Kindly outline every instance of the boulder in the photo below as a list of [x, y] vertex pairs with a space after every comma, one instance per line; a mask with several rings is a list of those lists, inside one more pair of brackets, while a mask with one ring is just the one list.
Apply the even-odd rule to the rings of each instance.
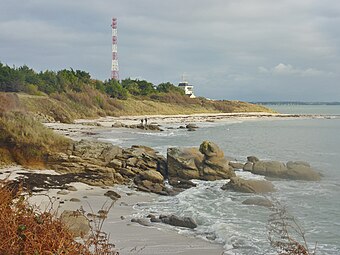
[[215, 143], [208, 141], [204, 141], [200, 146], [199, 151], [204, 155], [202, 167], [203, 171], [203, 179], [207, 180], [228, 179], [233, 176], [235, 176], [233, 169], [229, 165], [229, 161], [224, 158], [224, 153]]
[[110, 161], [118, 155], [122, 153], [122, 149], [109, 143], [100, 142], [96, 141], [83, 140], [76, 142], [73, 144], [73, 148], [72, 155], [77, 156], [83, 159], [87, 160], [94, 159], [98, 161], [94, 161], [100, 164], [99, 160], [100, 160], [105, 164], [109, 163]]
[[198, 167], [202, 164], [203, 159], [203, 155], [199, 151], [198, 149], [194, 148], [173, 148], [167, 148], [167, 163], [168, 173], [169, 177], [178, 177], [182, 179], [199, 179], [200, 175]]
[[90, 230], [90, 225], [88, 219], [83, 215], [79, 212], [75, 211], [66, 210], [61, 214], [60, 219], [65, 225], [72, 233], [75, 237], [82, 237], [86, 235]]
[[269, 199], [262, 197], [251, 197], [253, 198], [249, 198], [243, 201], [242, 204], [249, 205], [254, 205], [266, 207], [272, 207], [273, 205], [273, 204]]
[[259, 161], [259, 159], [255, 156], [248, 156], [247, 159], [248, 162], [255, 163]]
[[286, 166], [283, 162], [276, 161], [259, 161], [253, 164], [253, 168], [251, 172], [255, 174], [258, 174], [270, 177], [290, 179], [296, 180], [319, 181], [321, 178], [320, 174], [313, 169], [307, 162], [299, 161], [292, 162], [292, 161], [288, 162]]
[[172, 215], [168, 216], [160, 216], [160, 218], [163, 223], [171, 225], [176, 226], [193, 229], [197, 227], [197, 225], [195, 221], [192, 218], [188, 217], [179, 217], [175, 215]]
[[277, 161], [258, 161], [254, 163], [252, 173], [257, 174], [258, 174], [270, 177], [275, 177], [282, 178], [284, 177], [286, 172], [287, 172], [287, 168], [284, 163]]
[[223, 191], [224, 190], [230, 190], [238, 192], [249, 193], [263, 193], [274, 192], [275, 190], [273, 184], [268, 181], [262, 180], [247, 180], [237, 177], [232, 177], [228, 183], [222, 186]]
[[142, 180], [148, 180], [154, 183], [163, 183], [164, 179], [164, 178], [161, 173], [158, 172], [154, 170], [149, 170], [145, 171], [142, 171], [139, 175]]
[[146, 128], [149, 130], [156, 131], [163, 131], [158, 125], [154, 124], [150, 124], [149, 126], [148, 124]]
[[168, 190], [163, 183], [154, 183], [148, 180], [144, 180], [142, 179], [138, 176], [137, 175], [134, 179], [134, 182], [138, 190], [146, 192], [150, 192], [162, 195], [169, 195], [169, 191]]
[[224, 153], [215, 143], [208, 141], [203, 141], [199, 148], [199, 150], [205, 157], [205, 159], [218, 158], [224, 158]]
[[196, 129], [199, 127], [195, 124], [190, 123], [186, 125], [186, 128], [189, 129]]
[[215, 144], [208, 141], [204, 141], [200, 146], [199, 151], [195, 148], [169, 148], [167, 152], [168, 173], [169, 179], [176, 177], [180, 179], [184, 179], [188, 180], [193, 179], [209, 180], [209, 181], [221, 179], [227, 179], [235, 175], [233, 169], [229, 166], [229, 162], [224, 158], [224, 154], [222, 150]]
[[121, 195], [120, 195], [116, 192], [112, 190], [110, 190], [105, 193], [104, 194], [104, 195], [109, 197], [113, 200], [115, 201], [119, 199], [120, 197], [121, 199]]
[[297, 180], [317, 181], [321, 180], [320, 174], [317, 172], [312, 168], [311, 168], [309, 164], [305, 162], [299, 161], [293, 162], [291, 161], [287, 163], [287, 167], [288, 169], [286, 175], [287, 178]]

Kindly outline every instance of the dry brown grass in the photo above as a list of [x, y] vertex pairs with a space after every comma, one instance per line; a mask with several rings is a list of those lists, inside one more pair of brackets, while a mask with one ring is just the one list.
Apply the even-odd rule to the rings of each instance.
[[[70, 140], [54, 133], [53, 131], [47, 128], [42, 124], [35, 120], [28, 114], [21, 112], [12, 112], [8, 113], [0, 113], [0, 146], [1, 150], [0, 153], [5, 160], [12, 159], [17, 163], [26, 166], [33, 167], [31, 166], [39, 167], [39, 166], [43, 167], [49, 153], [53, 152], [64, 151], [69, 146]], [[0, 161], [3, 161], [1, 157]]]
[[10, 188], [10, 183], [6, 181], [0, 181], [0, 255], [16, 255], [20, 254], [25, 255], [78, 255], [119, 255], [114, 249], [112, 245], [108, 246], [108, 240], [104, 238], [100, 239], [90, 235], [89, 239], [85, 240], [81, 243], [75, 241], [74, 237], [68, 229], [64, 226], [62, 222], [49, 212], [41, 212], [28, 204], [20, 188]]
[[282, 206], [278, 201], [274, 201], [274, 206], [271, 208], [272, 212], [269, 219], [268, 224], [268, 236], [271, 246], [276, 249], [279, 255], [316, 255], [317, 244], [316, 243], [314, 249], [310, 249], [308, 246], [304, 231], [300, 225], [292, 215], [290, 215], [285, 206]]

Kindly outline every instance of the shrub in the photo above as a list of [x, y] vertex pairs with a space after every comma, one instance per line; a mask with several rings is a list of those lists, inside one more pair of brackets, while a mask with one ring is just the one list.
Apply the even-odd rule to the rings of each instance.
[[12, 112], [8, 113], [4, 113], [0, 114], [0, 147], [7, 150], [15, 161], [16, 162], [23, 165], [29, 166], [38, 165], [36, 166], [44, 165], [47, 157], [50, 152], [56, 152], [65, 150], [69, 144], [70, 140], [54, 133], [54, 132], [35, 120], [31, 116], [26, 113], [20, 112]]
[[55, 215], [47, 211], [43, 212], [29, 205], [26, 200], [21, 188], [16, 187], [5, 181], [0, 181], [0, 254], [12, 255], [23, 254], [41, 255], [50, 254], [85, 255], [119, 255], [113, 248], [113, 245], [108, 245], [108, 240], [106, 237], [99, 239], [92, 235], [87, 239], [83, 240], [82, 243], [76, 242], [72, 234], [60, 220], [55, 217]]

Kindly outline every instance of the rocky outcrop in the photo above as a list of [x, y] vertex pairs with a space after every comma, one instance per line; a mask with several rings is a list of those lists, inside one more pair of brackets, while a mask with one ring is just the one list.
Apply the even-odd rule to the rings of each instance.
[[268, 181], [262, 180], [247, 180], [237, 177], [232, 177], [229, 182], [221, 187], [224, 190], [229, 190], [238, 192], [249, 193], [263, 193], [274, 192], [275, 190], [273, 184]]
[[229, 162], [225, 159], [224, 154], [224, 153], [215, 143], [208, 141], [204, 141], [200, 146], [199, 151], [204, 155], [202, 167], [203, 173], [204, 178], [207, 180], [228, 179], [233, 176], [235, 176], [233, 169], [229, 166]]
[[299, 180], [315, 181], [319, 181], [321, 178], [320, 174], [313, 169], [308, 163], [302, 161], [298, 161], [294, 162], [290, 161], [286, 163], [287, 169], [286, 177], [290, 179]]
[[75, 237], [82, 237], [86, 235], [90, 230], [90, 225], [88, 220], [84, 215], [77, 211], [72, 211], [66, 210], [61, 214], [60, 218], [61, 222], [66, 225], [66, 226]]
[[233, 168], [229, 166], [229, 162], [224, 158], [224, 154], [222, 150], [215, 144], [209, 141], [205, 141], [201, 144], [199, 149], [193, 148], [169, 148], [167, 152], [167, 162], [169, 179], [173, 178], [177, 178], [186, 180], [195, 179], [210, 180], [227, 179], [235, 175]]
[[257, 161], [252, 159], [252, 162], [249, 161], [244, 165], [243, 170], [252, 172], [253, 174], [257, 174], [267, 176], [269, 177], [280, 178], [298, 180], [317, 181], [321, 179], [320, 174], [310, 166], [307, 162], [299, 161], [294, 162], [290, 161], [286, 164], [278, 161], [263, 161], [259, 160]]
[[167, 153], [167, 165], [169, 178], [176, 177], [183, 179], [200, 179], [200, 167], [203, 161], [204, 156], [198, 149], [194, 148], [180, 148], [177, 147], [173, 148], [168, 148]]
[[132, 146], [131, 148], [123, 149], [108, 143], [98, 142], [82, 140], [74, 143], [66, 153], [62, 153], [55, 155], [51, 155], [48, 160], [49, 166], [61, 173], [71, 173], [78, 177], [75, 179], [90, 185], [101, 186], [111, 186], [115, 184], [125, 184], [134, 180], [135, 184], [142, 190], [161, 194], [165, 194], [166, 190], [163, 183], [164, 179], [163, 175], [167, 176], [166, 161], [164, 157], [160, 155], [153, 149], [145, 146]]
[[156, 123], [152, 123], [148, 125], [141, 124], [141, 123], [137, 125], [135, 124], [130, 125], [124, 124], [120, 122], [116, 122], [112, 124], [112, 127], [117, 128], [122, 128], [139, 129], [145, 130], [158, 131], [165, 131]]

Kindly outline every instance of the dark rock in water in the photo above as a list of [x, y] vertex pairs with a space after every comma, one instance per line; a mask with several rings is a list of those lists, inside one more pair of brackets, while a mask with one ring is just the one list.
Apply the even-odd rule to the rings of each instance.
[[152, 222], [162, 222], [162, 220], [161, 219], [156, 217], [155, 215], [151, 214], [150, 214], [146, 217], [151, 219], [149, 220]]
[[187, 131], [196, 131], [196, 128], [187, 128]]
[[148, 226], [152, 226], [152, 225], [148, 219], [138, 218], [134, 218], [130, 220], [132, 221], [130, 222], [135, 222], [141, 224], [139, 225]]
[[255, 156], [248, 156], [247, 159], [248, 162], [255, 163], [259, 161], [259, 159]]
[[273, 205], [273, 204], [269, 199], [261, 197], [256, 197], [252, 198], [249, 198], [243, 201], [242, 204], [249, 205], [254, 205], [268, 207], [272, 207]]
[[172, 215], [168, 216], [160, 216], [161, 221], [166, 224], [182, 227], [189, 228], [193, 229], [197, 227], [197, 225], [195, 221], [192, 218], [188, 217], [179, 217], [175, 215]]
[[195, 124], [190, 124], [192, 123], [186, 125], [187, 130], [188, 129], [195, 129], [200, 128]]
[[230, 190], [238, 192], [249, 193], [263, 193], [274, 192], [275, 190], [273, 184], [268, 181], [262, 180], [247, 180], [237, 177], [232, 177], [229, 182], [221, 187], [221, 189], [226, 190]]
[[73, 202], [80, 202], [80, 199], [76, 198], [71, 198], [70, 201]]
[[156, 131], [163, 131], [159, 126], [154, 124], [151, 124], [147, 126], [148, 131], [149, 130]]
[[198, 186], [197, 185], [191, 181], [190, 180], [186, 180], [174, 177], [174, 178], [169, 179], [169, 184], [174, 187], [182, 189], [188, 189], [194, 187]]
[[121, 195], [120, 195], [116, 192], [112, 190], [108, 190], [110, 191], [107, 191], [104, 195], [109, 197], [113, 200], [115, 201], [119, 199], [120, 197], [121, 199]]
[[183, 126], [179, 126], [178, 130], [179, 129], [185, 129], [187, 127]]
[[78, 211], [72, 211], [66, 210], [61, 214], [60, 219], [74, 235], [76, 237], [82, 237], [86, 235], [90, 230], [90, 225], [88, 219]]

